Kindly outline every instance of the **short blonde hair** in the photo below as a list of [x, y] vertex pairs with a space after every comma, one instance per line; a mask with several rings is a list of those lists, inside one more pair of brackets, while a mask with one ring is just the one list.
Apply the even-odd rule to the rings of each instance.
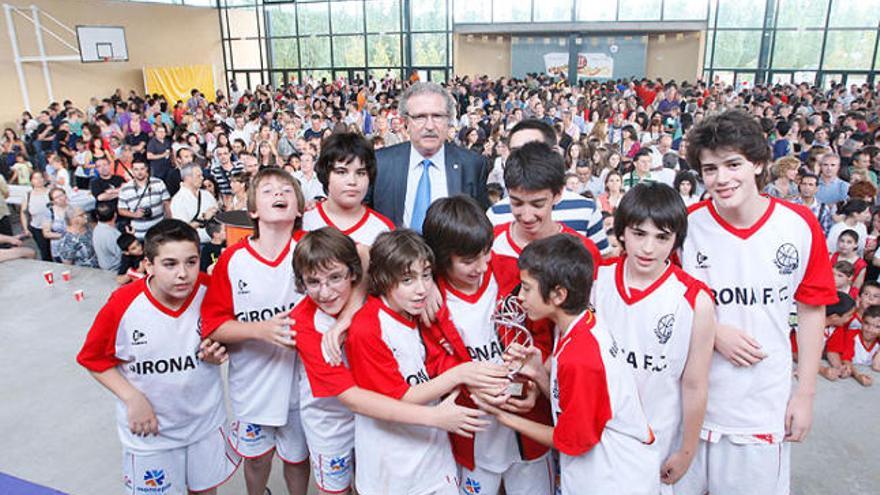
[[795, 170], [799, 169], [801, 165], [801, 161], [798, 157], [789, 155], [782, 157], [776, 160], [772, 167], [772, 173], [774, 178], [778, 178], [781, 177], [790, 170], [794, 169]]

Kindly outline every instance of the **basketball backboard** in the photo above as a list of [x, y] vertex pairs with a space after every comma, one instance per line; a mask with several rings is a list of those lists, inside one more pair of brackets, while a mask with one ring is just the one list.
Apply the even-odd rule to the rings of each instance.
[[121, 61], [129, 61], [124, 28], [115, 26], [89, 26], [77, 25], [76, 30], [81, 61], [85, 63], [94, 62]]

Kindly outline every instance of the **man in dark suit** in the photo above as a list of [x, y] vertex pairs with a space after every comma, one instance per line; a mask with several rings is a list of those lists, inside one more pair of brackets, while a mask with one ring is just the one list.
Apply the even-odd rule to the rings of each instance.
[[488, 207], [486, 180], [488, 170], [487, 161], [483, 157], [445, 141], [450, 122], [455, 116], [455, 101], [445, 88], [435, 83], [415, 83], [402, 95], [399, 106], [399, 113], [405, 117], [411, 141], [377, 150], [377, 173], [372, 192], [372, 208], [390, 219], [399, 227], [409, 227], [421, 232], [421, 227], [427, 207], [436, 199], [461, 194], [471, 196], [484, 206]]

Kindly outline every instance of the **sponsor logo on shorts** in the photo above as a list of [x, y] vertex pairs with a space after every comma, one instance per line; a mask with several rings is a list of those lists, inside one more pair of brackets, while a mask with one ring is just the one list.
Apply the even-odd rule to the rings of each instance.
[[481, 486], [479, 482], [469, 477], [466, 478], [464, 485], [464, 491], [469, 494], [477, 495], [477, 494], [481, 493]]
[[260, 425], [252, 424], [248, 424], [245, 430], [245, 439], [256, 439], [260, 437], [262, 433], [262, 428]]
[[172, 488], [172, 485], [166, 481], [166, 476], [164, 470], [160, 469], [156, 469], [154, 470], [147, 470], [143, 477], [144, 487], [138, 487], [137, 491], [140, 493], [157, 494], [164, 493]]
[[330, 460], [329, 465], [330, 470], [331, 474], [342, 474], [348, 471], [349, 465], [345, 457], [335, 457]]

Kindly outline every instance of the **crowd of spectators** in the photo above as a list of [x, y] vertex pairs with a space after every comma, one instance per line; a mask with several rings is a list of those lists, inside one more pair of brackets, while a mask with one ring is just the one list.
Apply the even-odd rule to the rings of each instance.
[[[398, 104], [401, 93], [413, 82], [385, 79], [317, 81], [279, 87], [259, 86], [252, 91], [233, 86], [230, 94], [205, 95], [194, 89], [187, 101], [170, 102], [160, 95], [124, 94], [120, 89], [107, 98], [92, 98], [83, 109], [68, 101], [53, 103], [35, 116], [25, 111], [16, 128], [5, 128], [0, 143], [0, 194], [9, 197], [8, 183], [30, 188], [20, 207], [15, 235], [10, 208], [0, 201], [0, 244], [31, 256], [21, 243], [30, 236], [40, 259], [117, 271], [121, 282], [143, 274], [137, 247], [149, 227], [170, 216], [194, 224], [205, 247], [218, 246], [217, 212], [246, 209], [248, 178], [264, 167], [282, 167], [299, 180], [309, 209], [326, 195], [313, 167], [323, 139], [335, 132], [358, 132], [368, 137], [376, 149], [409, 141], [412, 130]], [[564, 200], [587, 199], [608, 220], [627, 189], [640, 182], [660, 181], [676, 188], [688, 206], [702, 199], [702, 180], [686, 161], [687, 130], [708, 116], [734, 108], [746, 109], [761, 123], [774, 154], [765, 194], [807, 205], [819, 219], [833, 254], [843, 231], [856, 233], [857, 256], [871, 281], [880, 274], [880, 257], [875, 259], [880, 216], [876, 209], [880, 154], [876, 87], [834, 84], [827, 90], [805, 84], [730, 86], [717, 81], [684, 82], [653, 80], [584, 81], [574, 85], [540, 74], [520, 79], [458, 76], [444, 85], [455, 103], [444, 130], [446, 141], [482, 157], [487, 198], [494, 206], [489, 216], [505, 214], [503, 171], [510, 148], [508, 133], [517, 123], [530, 119], [551, 125], [568, 170]], [[599, 234], [582, 228], [608, 256], [618, 250], [615, 238], [604, 239], [611, 222], [606, 221]], [[91, 219], [69, 200], [72, 194], [88, 190], [96, 202]], [[866, 279], [860, 271], [851, 279], [856, 289]], [[589, 221], [571, 217], [572, 225]]]

